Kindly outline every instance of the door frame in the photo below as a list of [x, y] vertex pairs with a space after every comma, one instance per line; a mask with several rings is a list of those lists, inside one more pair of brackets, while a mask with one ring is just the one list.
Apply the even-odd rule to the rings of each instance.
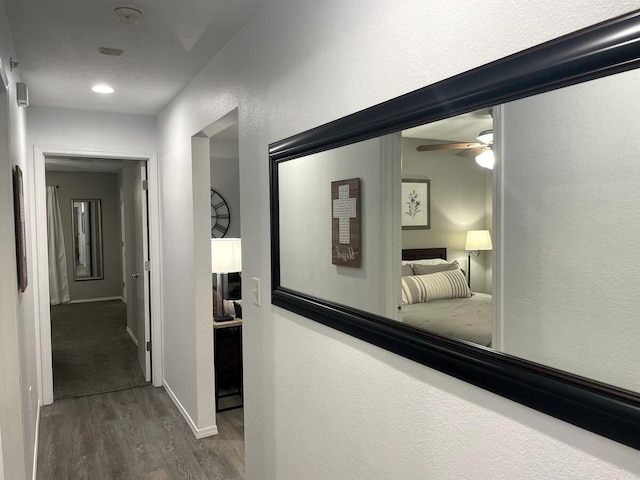
[[149, 221], [148, 222], [150, 245], [149, 251], [151, 264], [150, 278], [151, 282], [150, 295], [151, 309], [152, 367], [152, 385], [159, 387], [163, 384], [162, 327], [161, 243], [160, 228], [159, 168], [157, 153], [110, 151], [52, 146], [35, 145], [33, 155], [34, 185], [32, 199], [35, 210], [35, 242], [34, 285], [36, 289], [34, 294], [35, 308], [39, 315], [39, 336], [37, 353], [40, 377], [40, 388], [42, 405], [53, 404], [53, 373], [50, 318], [48, 254], [46, 212], [46, 187], [45, 156], [61, 156], [95, 158], [107, 158], [129, 160], [147, 161]]
[[[149, 246], [150, 242], [149, 230], [145, 227], [149, 224], [149, 205], [148, 190], [143, 186], [149, 179], [147, 162], [136, 162], [134, 169], [135, 175], [133, 197], [134, 219], [134, 231], [135, 271], [142, 280], [142, 293], [136, 278], [132, 283], [136, 285], [135, 290], [136, 301], [135, 310], [135, 317], [138, 341], [138, 362], [142, 369], [146, 381], [150, 380], [152, 369], [151, 352], [146, 348], [147, 342], [151, 340], [149, 299], [150, 301], [150, 272], [146, 270], [146, 265], [150, 258]], [[138, 239], [138, 229], [141, 225], [140, 235]], [[140, 245], [142, 251], [137, 251]]]
[[[126, 261], [126, 257], [129, 247], [128, 243], [126, 242], [125, 227], [124, 193], [123, 187], [121, 185], [119, 188], [119, 203], [121, 233], [122, 253], [122, 294], [123, 302], [127, 305], [128, 299], [127, 292]], [[127, 332], [131, 335], [129, 331]]]

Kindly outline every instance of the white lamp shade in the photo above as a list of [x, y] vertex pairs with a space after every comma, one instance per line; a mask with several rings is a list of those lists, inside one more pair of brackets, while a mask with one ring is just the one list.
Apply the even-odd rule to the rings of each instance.
[[237, 238], [211, 238], [211, 259], [212, 273], [222, 273], [239, 272], [242, 270], [241, 255], [241, 239]]
[[488, 250], [492, 250], [492, 244], [489, 230], [474, 230], [467, 232], [465, 247], [465, 250], [470, 251]]

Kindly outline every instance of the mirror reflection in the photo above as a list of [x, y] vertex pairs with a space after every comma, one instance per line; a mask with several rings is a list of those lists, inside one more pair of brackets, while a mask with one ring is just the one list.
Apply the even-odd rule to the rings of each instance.
[[635, 282], [638, 268], [637, 253], [640, 230], [639, 148], [631, 140], [637, 137], [640, 100], [638, 93], [639, 69], [622, 73], [505, 104], [500, 111], [502, 130], [500, 152], [501, 167], [503, 236], [500, 251], [503, 260], [500, 269], [502, 291], [498, 349], [510, 354], [638, 392], [640, 388], [640, 329]]
[[74, 262], [74, 280], [95, 280], [104, 278], [103, 274], [101, 200], [94, 200], [79, 199], [72, 201], [73, 248]]
[[[401, 317], [402, 322], [427, 331], [475, 343], [484, 346], [492, 347], [492, 270], [493, 164], [493, 122], [491, 110], [482, 110], [402, 131], [402, 270]], [[429, 209], [431, 218], [428, 228], [407, 227], [407, 220], [415, 216], [416, 202], [419, 209]], [[413, 187], [421, 180], [429, 182], [430, 190], [428, 198]]]
[[[640, 97], [636, 91], [640, 74], [632, 70], [377, 138], [284, 162], [279, 166], [281, 270], [281, 286], [402, 322], [421, 330], [472, 343], [639, 393], [640, 325], [633, 288], [640, 223], [638, 215], [640, 166], [637, 149], [627, 140], [636, 136]], [[331, 265], [331, 182], [360, 178], [362, 237], [362, 263], [360, 268]]]

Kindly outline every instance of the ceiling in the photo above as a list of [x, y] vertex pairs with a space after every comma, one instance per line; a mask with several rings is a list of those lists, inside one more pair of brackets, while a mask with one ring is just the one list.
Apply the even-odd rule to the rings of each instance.
[[440, 141], [453, 142], [477, 142], [477, 137], [480, 132], [486, 130], [490, 130], [494, 127], [490, 109], [484, 109], [445, 119], [402, 131], [402, 136], [407, 137], [434, 140], [430, 143], [436, 143]]
[[[4, 0], [12, 32], [19, 71], [29, 90], [29, 100], [32, 105], [153, 115], [159, 112], [253, 16], [267, 0], [137, 0], [133, 3], [109, 0]], [[114, 9], [121, 6], [134, 7], [144, 12], [140, 24], [122, 24], [116, 17]], [[108, 95], [96, 94], [90, 90], [95, 83], [108, 83], [116, 90]], [[124, 50], [123, 56], [109, 56], [98, 53], [100, 46]]]

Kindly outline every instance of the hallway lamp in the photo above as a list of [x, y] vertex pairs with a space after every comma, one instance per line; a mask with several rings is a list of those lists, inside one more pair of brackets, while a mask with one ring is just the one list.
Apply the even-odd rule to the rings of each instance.
[[465, 246], [465, 250], [469, 251], [467, 268], [468, 282], [470, 288], [471, 272], [471, 255], [478, 256], [481, 250], [492, 250], [492, 244], [489, 230], [473, 230], [467, 232]]
[[223, 275], [226, 280], [229, 273], [242, 271], [241, 254], [241, 238], [211, 238], [211, 272], [217, 274], [216, 289], [220, 296], [220, 306], [214, 316], [214, 321], [230, 321], [234, 317], [225, 312], [224, 301], [226, 296], [225, 293], [226, 289], [223, 283]]

